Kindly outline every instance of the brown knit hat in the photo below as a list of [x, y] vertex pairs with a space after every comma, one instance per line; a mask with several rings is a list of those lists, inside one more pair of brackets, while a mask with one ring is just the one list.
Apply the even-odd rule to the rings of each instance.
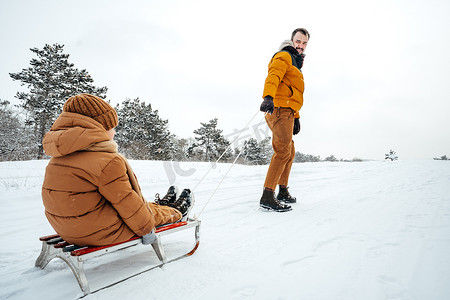
[[70, 97], [66, 102], [63, 107], [63, 112], [69, 112], [76, 113], [90, 117], [100, 123], [107, 131], [114, 128], [118, 125], [118, 119], [117, 114], [115, 110], [112, 106], [102, 99], [96, 96], [84, 93]]

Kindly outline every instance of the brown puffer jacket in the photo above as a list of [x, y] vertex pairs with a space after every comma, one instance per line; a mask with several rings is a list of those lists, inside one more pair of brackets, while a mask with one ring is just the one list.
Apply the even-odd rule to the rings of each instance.
[[90, 118], [76, 113], [63, 112], [43, 139], [43, 146], [46, 153], [52, 157], [46, 169], [42, 192], [42, 196], [46, 216], [55, 231], [68, 242], [82, 246], [87, 245], [95, 246], [109, 244], [126, 240], [136, 235], [142, 236], [150, 232], [154, 227], [155, 221], [144, 199], [133, 189], [127, 174], [126, 163], [120, 154], [116, 152], [82, 151], [90, 146], [110, 139], [101, 124]]

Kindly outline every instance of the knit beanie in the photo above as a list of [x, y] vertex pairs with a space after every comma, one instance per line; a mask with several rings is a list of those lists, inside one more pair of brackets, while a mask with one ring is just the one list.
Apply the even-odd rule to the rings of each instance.
[[105, 101], [99, 97], [89, 94], [83, 93], [71, 97], [66, 101], [63, 107], [63, 112], [68, 112], [75, 113], [87, 116], [93, 119], [98, 122], [104, 127], [106, 131], [116, 127], [118, 124], [118, 117], [116, 112], [114, 108], [109, 104]]

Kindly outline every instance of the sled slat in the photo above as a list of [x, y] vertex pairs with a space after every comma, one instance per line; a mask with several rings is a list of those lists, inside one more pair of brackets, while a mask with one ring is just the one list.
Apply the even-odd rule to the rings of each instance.
[[59, 236], [58, 234], [54, 234], [52, 235], [44, 236], [39, 238], [40, 241], [46, 241], [56, 238], [60, 237]]

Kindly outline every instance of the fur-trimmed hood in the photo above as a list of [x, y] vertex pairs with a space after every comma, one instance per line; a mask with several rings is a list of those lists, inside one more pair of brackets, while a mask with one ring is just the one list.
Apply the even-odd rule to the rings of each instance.
[[281, 44], [279, 48], [279, 52], [280, 51], [289, 46], [290, 46], [295, 49], [293, 42], [290, 40], [284, 40]]
[[279, 51], [283, 51], [282, 50], [286, 51], [295, 56], [301, 56], [302, 58], [302, 60], [305, 56], [305, 54], [303, 53], [299, 54], [297, 50], [296, 50], [294, 45], [292, 41], [290, 40], [284, 40], [281, 44], [279, 48]]

